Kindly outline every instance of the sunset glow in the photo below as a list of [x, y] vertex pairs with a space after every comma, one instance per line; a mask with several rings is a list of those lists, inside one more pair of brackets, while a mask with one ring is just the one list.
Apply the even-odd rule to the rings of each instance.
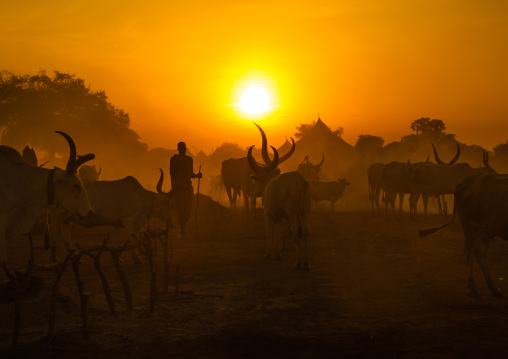
[[257, 86], [252, 86], [243, 92], [239, 106], [245, 112], [252, 115], [257, 115], [261, 113], [265, 112], [269, 110], [270, 98], [266, 90], [261, 87]]
[[[125, 2], [92, 0], [85, 2], [30, 2], [29, 12], [21, 2], [3, 2], [0, 6], [0, 49], [0, 68], [20, 74], [35, 73], [40, 69], [70, 72], [81, 78], [94, 90], [105, 92], [111, 102], [129, 114], [133, 128], [150, 148], [164, 146], [185, 139], [208, 153], [220, 143], [234, 141], [245, 147], [257, 139], [256, 130], [247, 129], [244, 119], [269, 117], [267, 131], [275, 143], [283, 143], [299, 124], [315, 121], [317, 112], [331, 128], [344, 127], [343, 139], [353, 145], [361, 134], [381, 136], [386, 142], [397, 141], [408, 132], [410, 123], [420, 117], [440, 118], [447, 124], [447, 132], [456, 134], [460, 141], [482, 145], [489, 148], [506, 141], [508, 104], [506, 97], [508, 47], [504, 45], [508, 31], [508, 3], [501, 1], [480, 2], [471, 0], [434, 2], [422, 1], [364, 1], [354, 4], [342, 1], [300, 2], [292, 7], [287, 1], [253, 2], [237, 2], [226, 0], [212, 3], [200, 0], [194, 3], [154, 1], [148, 6]], [[243, 92], [254, 84], [262, 87], [270, 95], [269, 110], [255, 115], [239, 106]]]

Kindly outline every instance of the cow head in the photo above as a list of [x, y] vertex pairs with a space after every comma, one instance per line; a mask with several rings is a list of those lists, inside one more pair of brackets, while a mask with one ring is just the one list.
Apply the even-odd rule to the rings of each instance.
[[460, 155], [460, 148], [458, 142], [457, 144], [457, 152], [455, 156], [448, 164], [440, 160], [439, 155], [438, 157], [437, 151], [434, 145], [432, 144], [434, 155], [434, 156], [436, 163], [446, 165], [451, 165], [455, 163], [458, 159]]
[[298, 167], [297, 171], [301, 173], [305, 178], [305, 179], [318, 180], [319, 180], [319, 173], [321, 169], [321, 167], [324, 161], [324, 155], [322, 155], [322, 159], [321, 162], [315, 165], [310, 162], [309, 163], [308, 156], [305, 157], [305, 158], [302, 162]]
[[280, 173], [280, 171], [277, 167], [279, 162], [279, 156], [277, 151], [272, 145], [271, 147], [274, 153], [274, 158], [270, 163], [265, 166], [261, 166], [254, 158], [252, 154], [253, 145], [249, 149], [247, 158], [250, 167], [255, 174], [250, 177], [254, 180], [255, 186], [255, 193], [256, 197], [260, 197], [263, 195], [265, 187], [269, 180]]
[[56, 131], [66, 139], [70, 148], [70, 153], [68, 162], [65, 170], [54, 169], [54, 177], [52, 182], [53, 186], [48, 185], [48, 199], [52, 197], [53, 201], [71, 216], [86, 217], [94, 213], [90, 206], [86, 192], [81, 181], [77, 175], [77, 169], [84, 163], [95, 158], [95, 154], [89, 154], [82, 156], [77, 156], [75, 143], [70, 136], [60, 131]]
[[[267, 148], [268, 147], [267, 143], [267, 139], [265, 134], [261, 127], [255, 123], [254, 123], [258, 128], [261, 134], [262, 138], [262, 146], [261, 151], [262, 157], [265, 163], [268, 164], [272, 162], [268, 155]], [[294, 141], [292, 137], [291, 139], [292, 143], [292, 146], [290, 150], [284, 155], [280, 157], [279, 158], [278, 165], [279, 165], [285, 161], [294, 153], [296, 146]]]
[[94, 181], [98, 181], [101, 173], [101, 168], [99, 165], [99, 171], [97, 171], [97, 169], [94, 165], [90, 166], [88, 165], [84, 165], [80, 167], [78, 171], [78, 175], [82, 180], [85, 179]]

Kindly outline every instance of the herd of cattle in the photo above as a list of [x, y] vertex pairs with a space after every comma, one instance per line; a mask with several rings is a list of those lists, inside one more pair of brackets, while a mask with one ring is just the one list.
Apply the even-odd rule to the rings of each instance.
[[[162, 169], [156, 193], [146, 189], [132, 176], [113, 181], [99, 181], [100, 170], [83, 164], [96, 156], [92, 154], [78, 156], [73, 139], [63, 132], [55, 131], [66, 139], [70, 148], [70, 155], [65, 169], [48, 169], [38, 165], [33, 149], [25, 148], [22, 156], [13, 148], [0, 145], [0, 204], [0, 266], [6, 263], [6, 239], [17, 240], [31, 232], [37, 223], [46, 222], [48, 247], [55, 238], [62, 238], [69, 249], [74, 247], [70, 226], [77, 225], [87, 228], [106, 225], [113, 226], [118, 236], [128, 240], [134, 238], [152, 217], [160, 218], [168, 227], [174, 222], [173, 192], [162, 192], [164, 175]], [[445, 194], [454, 194], [453, 216], [449, 222], [441, 226], [419, 231], [422, 237], [446, 227], [458, 215], [466, 239], [464, 248], [467, 260], [470, 295], [476, 295], [472, 272], [474, 254], [477, 258], [489, 287], [495, 295], [502, 296], [489, 271], [487, 260], [488, 245], [495, 236], [508, 240], [508, 175], [498, 174], [489, 166], [487, 151], [483, 152], [483, 168], [472, 168], [468, 163], [457, 163], [461, 150], [457, 146], [457, 155], [448, 163], [442, 162], [433, 147], [436, 164], [428, 161], [415, 163], [391, 162], [386, 164], [376, 163], [368, 168], [367, 174], [373, 215], [380, 214], [379, 197], [383, 191], [386, 217], [390, 205], [395, 216], [395, 198], [399, 194], [401, 212], [404, 195], [409, 193], [410, 211], [412, 219], [416, 215], [417, 201], [422, 197], [426, 216], [428, 199], [433, 196], [439, 198]], [[227, 160], [222, 163], [220, 179], [225, 186], [233, 215], [236, 215], [236, 202], [239, 195], [244, 197], [247, 215], [256, 216], [256, 197], [262, 198], [267, 240], [265, 258], [280, 258], [281, 238], [287, 229], [297, 243], [296, 269], [309, 270], [307, 248], [311, 201], [329, 201], [331, 205], [331, 218], [334, 219], [334, 205], [349, 184], [346, 180], [322, 181], [318, 177], [325, 157], [317, 164], [311, 164], [306, 157], [296, 171], [282, 173], [278, 167], [295, 152], [295, 143], [292, 138], [292, 148], [281, 157], [272, 145], [273, 159], [269, 157], [266, 135], [256, 123], [261, 134], [262, 144], [261, 152], [264, 164], [257, 163], [252, 154], [253, 146], [249, 148], [247, 157]], [[0, 269], [0, 284], [4, 279]]]

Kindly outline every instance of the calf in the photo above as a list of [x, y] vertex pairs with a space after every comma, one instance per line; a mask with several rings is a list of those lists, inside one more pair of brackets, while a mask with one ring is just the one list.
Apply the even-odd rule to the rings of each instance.
[[338, 181], [330, 181], [328, 182], [316, 180], [308, 180], [310, 187], [311, 197], [313, 201], [317, 202], [325, 200], [330, 202], [331, 214], [331, 220], [334, 221], [334, 206], [336, 201], [342, 198], [345, 189], [347, 185], [351, 184], [344, 179], [340, 179], [339, 177]]

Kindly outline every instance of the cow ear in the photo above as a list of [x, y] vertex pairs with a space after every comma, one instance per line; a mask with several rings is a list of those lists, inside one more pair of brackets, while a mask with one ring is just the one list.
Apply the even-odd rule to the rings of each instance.
[[350, 183], [346, 181], [346, 183], [345, 181], [346, 185], [350, 185]]
[[256, 176], [254, 175], [250, 175], [250, 177], [252, 180], [256, 180]]

